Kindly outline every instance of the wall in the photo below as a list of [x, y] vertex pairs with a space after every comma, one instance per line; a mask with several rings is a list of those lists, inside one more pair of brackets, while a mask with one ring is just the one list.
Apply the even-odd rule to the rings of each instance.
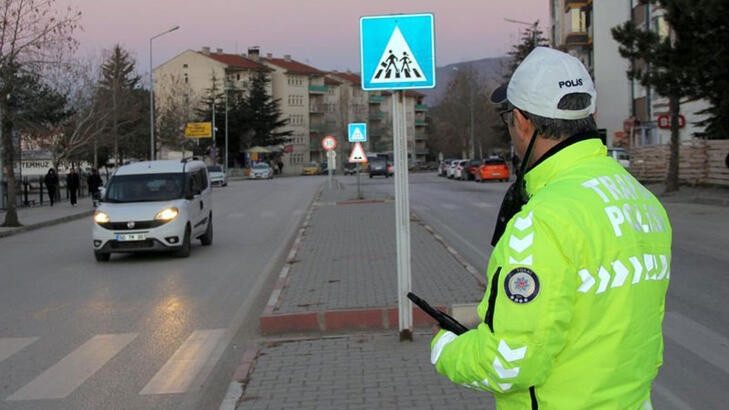
[[[725, 163], [726, 158], [729, 153], [729, 140], [690, 140], [682, 143], [679, 152], [679, 179], [681, 183], [692, 185], [715, 185], [729, 187], [729, 169]], [[631, 150], [630, 172], [638, 179], [643, 182], [661, 182], [665, 180], [667, 174], [670, 150], [670, 144], [638, 147]]]

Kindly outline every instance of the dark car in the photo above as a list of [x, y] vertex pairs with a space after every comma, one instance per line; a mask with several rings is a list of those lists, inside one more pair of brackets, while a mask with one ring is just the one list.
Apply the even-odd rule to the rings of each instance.
[[349, 175], [356, 174], [359, 168], [359, 164], [357, 163], [344, 162], [343, 165], [343, 172], [345, 175]]
[[476, 175], [478, 172], [478, 170], [482, 163], [482, 160], [477, 159], [473, 159], [468, 162], [466, 169], [463, 174], [465, 174], [461, 177], [465, 180], [477, 180]]
[[378, 158], [372, 158], [368, 163], [368, 169], [369, 177], [371, 178], [376, 175], [383, 176], [386, 178], [390, 176], [388, 169], [388, 161], [384, 159]]

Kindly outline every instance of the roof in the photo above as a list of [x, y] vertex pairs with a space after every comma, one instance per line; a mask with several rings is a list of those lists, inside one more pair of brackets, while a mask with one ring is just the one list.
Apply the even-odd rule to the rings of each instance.
[[328, 76], [324, 78], [324, 84], [327, 85], [337, 86], [342, 84], [341, 82]]
[[252, 70], [266, 68], [265, 66], [252, 60], [237, 54], [230, 54], [212, 53], [206, 54], [202, 54], [226, 65], [231, 68], [252, 69]]
[[342, 72], [332, 71], [334, 72], [330, 72], [330, 74], [337, 77], [345, 80], [351, 83], [358, 86], [361, 85], [361, 78], [359, 74], [357, 73], [346, 72]]
[[310, 66], [291, 59], [277, 58], [268, 57], [264, 58], [261, 58], [261, 60], [277, 66], [286, 70], [288, 73], [295, 74], [311, 75], [324, 76], [326, 73], [322, 71]]

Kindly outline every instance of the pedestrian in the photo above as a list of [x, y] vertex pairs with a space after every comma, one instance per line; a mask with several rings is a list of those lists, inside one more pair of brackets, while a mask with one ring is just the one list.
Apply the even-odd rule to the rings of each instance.
[[92, 199], [92, 206], [97, 207], [100, 194], [99, 190], [103, 183], [103, 182], [99, 174], [97, 169], [93, 168], [92, 172], [87, 178], [87, 184], [89, 193]]
[[283, 172], [284, 163], [283, 162], [281, 159], [278, 159], [277, 163], [279, 172], [279, 174], [282, 174]]
[[53, 206], [56, 199], [59, 181], [58, 176], [54, 168], [49, 168], [44, 178], [44, 182], [49, 196], [50, 205]]
[[66, 178], [66, 183], [68, 191], [69, 189], [70, 202], [73, 207], [77, 206], [77, 195], [79, 191], [80, 185], [80, 178], [73, 165], [69, 170], [69, 172]]
[[651, 385], [663, 360], [662, 324], [670, 272], [672, 230], [666, 212], [658, 200], [617, 162], [608, 157], [594, 121], [596, 90], [587, 70], [577, 58], [553, 49], [538, 46], [519, 64], [507, 85], [495, 89], [491, 101], [507, 105], [501, 115], [521, 162], [517, 178], [501, 207], [486, 273], [489, 278], [485, 294], [477, 309], [481, 320], [477, 328], [458, 335], [441, 329], [431, 342], [431, 360], [439, 373], [469, 388], [492, 392], [498, 409], [651, 409]]

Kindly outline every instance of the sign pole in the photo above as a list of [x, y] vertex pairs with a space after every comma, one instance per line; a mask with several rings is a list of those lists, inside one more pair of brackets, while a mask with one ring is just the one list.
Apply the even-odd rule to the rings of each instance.
[[412, 340], [412, 306], [405, 296], [411, 290], [411, 277], [410, 232], [408, 177], [406, 120], [404, 91], [400, 90], [395, 92], [393, 102], [393, 133], [394, 137], [395, 183], [396, 233], [397, 263], [399, 322], [400, 340]]

